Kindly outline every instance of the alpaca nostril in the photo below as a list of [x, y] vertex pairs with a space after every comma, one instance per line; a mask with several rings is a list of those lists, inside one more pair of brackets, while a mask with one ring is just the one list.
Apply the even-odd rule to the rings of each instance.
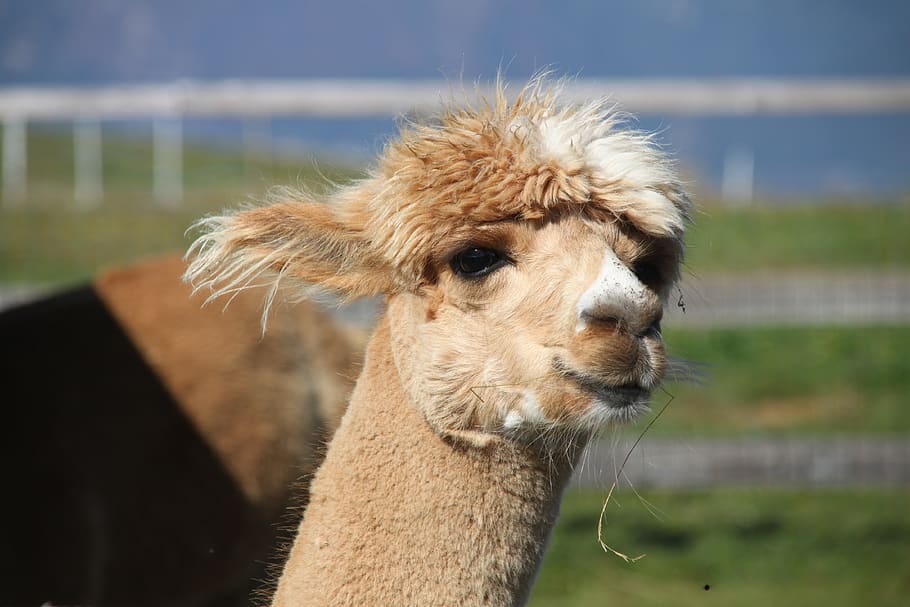
[[617, 328], [621, 327], [622, 323], [621, 317], [613, 316], [603, 316], [605, 317], [592, 318], [597, 322], [612, 328]]
[[636, 335], [641, 338], [649, 337], [658, 339], [662, 338], [661, 327], [662, 314], [658, 314], [655, 319]]
[[648, 335], [659, 337], [661, 336], [661, 320], [657, 318], [657, 320], [653, 322], [646, 332], [647, 336]]

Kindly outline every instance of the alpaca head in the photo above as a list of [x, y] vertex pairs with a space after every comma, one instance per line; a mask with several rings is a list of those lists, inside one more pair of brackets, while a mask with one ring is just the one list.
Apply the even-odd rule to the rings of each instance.
[[646, 408], [649, 395], [668, 367], [659, 327], [662, 309], [678, 271], [689, 204], [670, 162], [645, 136], [619, 128], [617, 116], [602, 103], [571, 105], [536, 81], [510, 102], [500, 90], [496, 99], [477, 108], [451, 108], [431, 123], [407, 126], [387, 148], [367, 178], [337, 191], [322, 203], [301, 194], [262, 207], [204, 220], [188, 278], [221, 294], [249, 285], [265, 272], [273, 286], [280, 281], [325, 287], [349, 297], [386, 293], [393, 354], [399, 380], [430, 423], [442, 435], [480, 440], [486, 435], [529, 436], [594, 430], [608, 421], [630, 419]]

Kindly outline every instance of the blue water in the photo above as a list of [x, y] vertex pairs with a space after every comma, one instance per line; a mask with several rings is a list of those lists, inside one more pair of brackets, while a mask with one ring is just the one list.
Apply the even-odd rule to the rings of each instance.
[[[720, 190], [725, 156], [732, 147], [746, 148], [753, 153], [756, 196], [776, 197], [837, 197], [891, 199], [910, 193], [910, 114], [866, 116], [832, 116], [687, 118], [675, 117], [665, 118], [641, 117], [636, 127], [660, 133], [658, 140], [678, 158], [680, 167], [698, 192], [713, 194]], [[317, 157], [361, 164], [380, 153], [383, 144], [396, 133], [396, 120], [391, 119], [279, 119], [247, 123], [248, 140], [255, 144], [262, 136], [269, 136], [275, 149], [296, 153], [304, 162]], [[189, 119], [184, 124], [185, 137], [230, 146], [244, 144], [244, 123], [236, 120]]]

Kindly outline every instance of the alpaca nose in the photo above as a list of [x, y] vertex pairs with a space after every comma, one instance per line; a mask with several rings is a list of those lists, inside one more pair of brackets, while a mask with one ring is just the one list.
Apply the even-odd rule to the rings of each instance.
[[616, 257], [612, 250], [608, 250], [598, 276], [580, 297], [577, 308], [577, 321], [576, 330], [580, 332], [591, 326], [607, 327], [614, 330], [619, 330], [635, 336], [659, 336], [663, 307], [657, 295], [640, 281], [631, 270]]
[[624, 332], [637, 337], [661, 337], [662, 306], [654, 304], [649, 300], [643, 305], [637, 307], [625, 306], [599, 306], [583, 311], [579, 318], [578, 325], [578, 331], [594, 326], [603, 327]]

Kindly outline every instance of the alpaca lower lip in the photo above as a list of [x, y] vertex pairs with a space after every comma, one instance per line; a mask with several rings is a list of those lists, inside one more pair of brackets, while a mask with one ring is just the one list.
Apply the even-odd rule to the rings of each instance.
[[581, 381], [579, 383], [584, 390], [591, 393], [597, 397], [599, 401], [605, 403], [614, 408], [619, 408], [643, 403], [649, 399], [650, 391], [638, 386], [626, 385], [617, 386]]
[[630, 398], [641, 397], [645, 397], [649, 395], [649, 391], [637, 385], [615, 386], [605, 386], [607, 385], [594, 388], [598, 391], [603, 391], [622, 396], [626, 396]]
[[609, 384], [589, 375], [567, 367], [563, 361], [557, 359], [554, 363], [554, 367], [567, 377], [575, 381], [579, 387], [597, 397], [599, 401], [603, 402], [614, 408], [619, 408], [642, 403], [648, 399], [651, 391], [635, 383], [615, 384]]

